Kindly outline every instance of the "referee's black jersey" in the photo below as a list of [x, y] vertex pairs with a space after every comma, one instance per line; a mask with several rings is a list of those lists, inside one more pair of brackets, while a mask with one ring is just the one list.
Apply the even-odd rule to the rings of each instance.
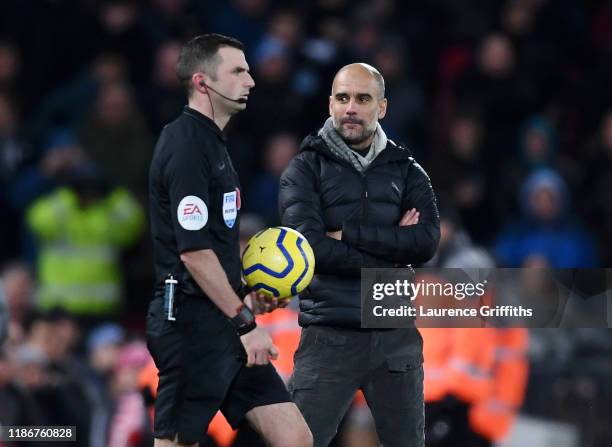
[[212, 249], [219, 259], [233, 289], [238, 292], [241, 284], [238, 222], [241, 203], [239, 181], [228, 154], [225, 139], [221, 131], [214, 122], [194, 109], [185, 106], [182, 114], [174, 121], [164, 127], [157, 143], [149, 173], [149, 192], [151, 227], [153, 242], [156, 279], [155, 291], [157, 296], [163, 293], [164, 280], [171, 272], [179, 282], [178, 287], [184, 294], [206, 296], [193, 279], [180, 259], [180, 253], [202, 249]]

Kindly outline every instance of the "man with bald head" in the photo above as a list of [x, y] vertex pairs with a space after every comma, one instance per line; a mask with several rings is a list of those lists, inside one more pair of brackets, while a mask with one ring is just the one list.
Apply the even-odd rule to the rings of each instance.
[[380, 442], [385, 446], [424, 446], [422, 339], [415, 328], [385, 330], [361, 329], [360, 268], [402, 267], [423, 263], [433, 256], [439, 240], [439, 219], [435, 197], [429, 178], [407, 149], [388, 139], [379, 123], [386, 113], [387, 102], [382, 75], [374, 67], [360, 63], [344, 66], [335, 76], [329, 101], [329, 117], [318, 131], [306, 136], [298, 153], [281, 177], [279, 200], [282, 223], [301, 232], [312, 246], [316, 258], [315, 275], [311, 284], [300, 296], [299, 324], [303, 327], [299, 347], [295, 355], [295, 371], [289, 382], [290, 393], [303, 414], [313, 434], [315, 447], [327, 446], [332, 439], [357, 390], [362, 390], [374, 417]]

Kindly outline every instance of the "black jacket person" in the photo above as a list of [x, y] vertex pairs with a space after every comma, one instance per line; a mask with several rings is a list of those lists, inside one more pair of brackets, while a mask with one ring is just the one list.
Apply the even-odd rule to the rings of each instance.
[[[430, 259], [435, 252], [439, 236], [439, 221], [433, 192], [428, 176], [413, 158], [409, 150], [388, 141], [387, 146], [363, 173], [356, 171], [347, 161], [340, 158], [331, 151], [320, 136], [312, 133], [303, 141], [300, 154], [290, 163], [281, 180], [280, 210], [283, 225], [294, 228], [304, 235], [312, 246], [316, 260], [316, 271], [312, 283], [300, 296], [300, 325], [307, 326], [312, 324], [359, 328], [361, 323], [359, 292], [361, 268], [380, 268], [420, 264]], [[419, 225], [400, 227], [398, 223], [408, 209], [420, 210]], [[326, 230], [342, 229], [342, 241], [325, 236]]]
[[372, 67], [362, 64], [352, 64], [339, 71], [335, 78], [330, 101], [330, 117], [320, 131], [305, 137], [299, 155], [293, 159], [281, 178], [279, 200], [282, 224], [300, 231], [312, 246], [316, 260], [315, 275], [311, 284], [300, 296], [300, 324], [304, 327], [295, 360], [295, 370], [288, 387], [313, 433], [315, 446], [326, 446], [332, 438], [357, 389], [362, 389], [375, 418], [379, 437], [385, 446], [423, 446], [422, 341], [417, 329], [361, 330], [360, 269], [371, 267], [381, 268], [423, 263], [433, 256], [439, 239], [439, 219], [434, 193], [428, 176], [407, 150], [387, 139], [378, 121], [384, 114], [386, 106], [382, 76]]

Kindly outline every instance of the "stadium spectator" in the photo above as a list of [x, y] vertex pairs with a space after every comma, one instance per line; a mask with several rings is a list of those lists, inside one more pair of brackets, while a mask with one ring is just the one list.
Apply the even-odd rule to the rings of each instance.
[[440, 240], [437, 252], [434, 256], [425, 266], [430, 267], [453, 268], [491, 268], [495, 265], [492, 258], [485, 249], [474, 244], [462, 224], [460, 217], [455, 209], [446, 201], [439, 201], [440, 219]]
[[145, 403], [138, 386], [138, 380], [140, 372], [149, 362], [151, 358], [144, 342], [135, 341], [127, 344], [121, 348], [114, 370], [111, 385], [112, 392], [115, 400], [115, 409], [109, 424], [108, 447], [138, 447], [151, 444], [152, 438], [147, 430], [147, 413]]
[[135, 196], [142, 206], [146, 203], [148, 165], [152, 156], [152, 139], [146, 127], [144, 117], [135, 104], [131, 89], [125, 84], [119, 83], [101, 84], [94, 106], [79, 132], [79, 139], [84, 150], [90, 159], [101, 171], [107, 179], [115, 185], [127, 188], [130, 193]]
[[4, 345], [5, 341], [8, 337], [9, 331], [9, 313], [3, 288], [3, 284], [0, 282], [0, 350]]
[[147, 118], [149, 128], [153, 134], [158, 134], [164, 125], [171, 121], [180, 111], [186, 100], [184, 93], [176, 76], [176, 65], [180, 51], [180, 42], [170, 40], [163, 43], [156, 49], [155, 64], [151, 80], [138, 90], [138, 94], [140, 107]]
[[37, 158], [37, 163], [28, 165], [21, 169], [15, 179], [9, 192], [12, 205], [23, 211], [35, 200], [41, 196], [50, 192], [65, 182], [71, 170], [85, 162], [86, 156], [75, 134], [69, 129], [57, 129], [48, 136], [44, 146]]
[[142, 9], [138, 1], [130, 0], [116, 0], [107, 2], [96, 3], [93, 9], [95, 16], [94, 22], [89, 31], [96, 38], [88, 43], [93, 46], [93, 50], [97, 53], [108, 51], [119, 56], [124, 60], [129, 61], [130, 67], [130, 79], [136, 83], [145, 82], [151, 70], [155, 44], [149, 37], [144, 23], [141, 19]]
[[[253, 45], [261, 40], [265, 32], [269, 13], [271, 9], [270, 0], [233, 0], [229, 1], [217, 1], [214, 7], [216, 13], [210, 17], [210, 27], [212, 31], [227, 35], [235, 36], [240, 41]], [[250, 60], [253, 56], [252, 51], [253, 47], [251, 46], [246, 49], [246, 55]]]
[[32, 146], [24, 138], [20, 117], [14, 100], [0, 88], [0, 245], [4, 248], [0, 252], [0, 263], [16, 257], [19, 249], [19, 231], [22, 216], [10, 201], [10, 192], [16, 177], [20, 170], [30, 162], [33, 156]]
[[477, 110], [469, 109], [457, 110], [450, 123], [449, 140], [439, 155], [432, 160], [432, 178], [440, 192], [446, 195], [458, 214], [467, 232], [476, 240], [482, 243], [489, 240], [493, 235], [495, 229], [492, 220], [483, 221], [482, 216], [488, 212], [491, 218], [495, 218], [495, 213], [489, 212], [496, 209], [496, 203], [491, 196], [491, 180], [486, 169], [487, 148], [485, 134], [486, 130], [480, 114]]
[[0, 274], [0, 293], [5, 301], [7, 322], [6, 331], [10, 343], [17, 344], [23, 342], [24, 332], [24, 326], [26, 315], [30, 312], [34, 305], [33, 299], [35, 290], [34, 278], [30, 270], [26, 264], [16, 261], [6, 265]]
[[396, 37], [388, 37], [375, 54], [373, 59], [375, 64], [385, 76], [387, 94], [394, 99], [388, 106], [387, 113], [385, 117], [385, 127], [390, 138], [399, 143], [404, 144], [418, 152], [424, 149], [425, 130], [424, 125], [427, 114], [425, 102], [425, 93], [420, 85], [415, 82], [411, 75], [410, 59], [405, 45]]
[[22, 62], [19, 52], [14, 43], [4, 40], [0, 38], [0, 93], [6, 94], [10, 92], [22, 99], [22, 89], [21, 91], [22, 83], [20, 80], [20, 70]]
[[121, 327], [113, 323], [104, 323], [94, 328], [88, 336], [86, 345], [88, 358], [88, 370], [85, 375], [87, 379], [88, 393], [92, 407], [90, 439], [89, 438], [89, 447], [107, 447], [110, 421], [113, 409], [113, 402], [110, 390], [110, 384], [113, 372], [118, 361], [121, 348], [125, 335]]
[[[244, 116], [238, 117], [236, 124], [261, 141], [265, 141], [265, 139], [279, 129], [291, 129], [299, 122], [298, 115], [302, 103], [293, 90], [291, 84], [292, 62], [290, 50], [282, 43], [277, 40], [269, 40], [255, 51], [252, 69], [257, 80], [257, 86], [249, 100], [249, 107], [245, 112]], [[275, 115], [275, 119], [271, 120], [266, 114], [261, 114], [262, 110], [278, 110], [283, 110], [282, 114]]]
[[90, 414], [91, 409], [82, 378], [69, 364], [74, 360], [69, 349], [70, 339], [60, 335], [63, 315], [53, 312], [30, 312], [27, 320], [25, 343], [15, 348], [16, 381], [30, 393], [38, 410], [37, 414], [40, 419], [39, 425], [79, 425], [81, 437], [77, 438], [77, 445], [86, 446], [88, 437]]
[[263, 217], [269, 226], [274, 226], [279, 224], [278, 210], [278, 190], [280, 177], [293, 157], [299, 152], [299, 142], [294, 134], [286, 132], [279, 132], [271, 136], [266, 143], [264, 151], [264, 172], [259, 173], [255, 178], [247, 195], [245, 204], [247, 211], [258, 214]]
[[165, 42], [176, 39], [183, 41], [198, 33], [199, 30], [207, 27], [207, 23], [211, 18], [208, 13], [209, 9], [215, 8], [209, 4], [188, 0], [153, 0], [148, 6], [141, 11], [140, 19], [143, 25], [144, 34], [151, 45], [158, 50], [163, 46]]
[[[517, 157], [504, 168], [502, 180], [498, 194], [502, 195], [504, 204], [513, 204], [516, 200], [516, 193], [527, 176], [539, 170], [548, 169], [557, 171], [572, 186], [576, 184], [577, 170], [573, 161], [567, 159], [560, 149], [559, 134], [552, 120], [542, 115], [534, 115], [527, 118], [520, 129], [518, 138]], [[520, 209], [517, 203], [512, 206], [506, 206], [505, 219]]]
[[88, 114], [90, 108], [92, 108], [101, 85], [125, 81], [128, 75], [128, 63], [116, 54], [108, 52], [104, 52], [95, 57], [91, 63], [78, 72], [77, 76], [72, 75], [67, 82], [56, 86], [53, 90], [44, 93], [30, 119], [28, 128], [35, 145], [46, 145], [50, 136], [58, 129], [78, 129], [82, 124], [84, 119]]
[[585, 177], [583, 185], [578, 195], [581, 199], [579, 203], [584, 217], [590, 229], [597, 235], [598, 245], [602, 258], [602, 265], [607, 266], [612, 265], [612, 202], [609, 197], [612, 190], [612, 111], [609, 111], [601, 120], [599, 131], [591, 148], [587, 148], [588, 157], [585, 169]]
[[[29, 388], [24, 385], [24, 381], [18, 379], [17, 374], [24, 371], [24, 365], [29, 361], [16, 353], [9, 354], [8, 349], [0, 347], [0, 398], [3, 404], [0, 407], [0, 420], [3, 425], [35, 425], [43, 422], [40, 414], [40, 410]], [[31, 359], [35, 364], [40, 359]]]
[[555, 171], [541, 170], [530, 175], [522, 185], [520, 199], [523, 217], [500, 233], [495, 245], [495, 252], [501, 267], [519, 267], [527, 265], [536, 258], [541, 259], [548, 265], [555, 268], [585, 268], [596, 267], [598, 263], [595, 245], [590, 235], [571, 218], [567, 188], [563, 180]]
[[58, 129], [50, 134], [41, 152], [35, 156], [35, 162], [26, 164], [16, 175], [8, 192], [11, 203], [17, 213], [23, 216], [18, 222], [19, 240], [17, 241], [23, 258], [30, 263], [35, 263], [36, 257], [36, 245], [31, 234], [28, 229], [25, 213], [34, 201], [42, 196], [51, 192], [67, 182], [70, 171], [86, 161], [86, 156], [73, 132], [67, 129]]
[[489, 34], [482, 39], [475, 64], [458, 79], [455, 86], [455, 96], [460, 103], [478, 106], [482, 111], [488, 137], [497, 154], [506, 155], [512, 149], [511, 140], [507, 137], [516, 133], [519, 122], [526, 112], [534, 107], [537, 103], [537, 90], [527, 75], [520, 69], [512, 42], [504, 34]]
[[75, 315], [97, 318], [116, 314], [122, 307], [121, 282], [122, 275], [118, 263], [119, 250], [133, 242], [140, 234], [143, 228], [144, 218], [142, 209], [125, 189], [108, 187], [93, 165], [83, 165], [70, 172], [70, 186], [61, 188], [49, 195], [38, 199], [27, 211], [27, 222], [39, 245], [37, 270], [40, 286], [37, 303], [46, 310], [60, 305]]

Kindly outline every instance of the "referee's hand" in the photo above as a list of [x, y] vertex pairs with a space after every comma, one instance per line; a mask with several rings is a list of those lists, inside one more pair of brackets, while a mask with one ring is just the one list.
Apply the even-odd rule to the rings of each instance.
[[244, 298], [244, 303], [252, 310], [254, 314], [263, 314], [271, 312], [276, 309], [286, 307], [292, 298], [280, 298], [270, 297], [261, 293], [251, 292]]
[[257, 365], [264, 365], [269, 363], [270, 359], [274, 360], [278, 358], [278, 351], [267, 332], [263, 329], [257, 326], [255, 329], [240, 337], [242, 343], [247, 354], [247, 367], [251, 367]]

